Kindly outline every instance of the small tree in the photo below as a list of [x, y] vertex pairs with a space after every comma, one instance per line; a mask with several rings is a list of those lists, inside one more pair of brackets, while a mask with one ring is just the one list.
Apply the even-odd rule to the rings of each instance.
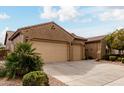
[[25, 43], [18, 43], [16, 46], [15, 51], [8, 55], [6, 60], [5, 67], [6, 65], [7, 75], [11, 78], [22, 77], [24, 75], [32, 71], [41, 71], [42, 69], [43, 64], [42, 60], [40, 56], [34, 52], [36, 50], [32, 48], [32, 44], [31, 44], [27, 42], [23, 42]]
[[105, 37], [106, 42], [109, 49], [110, 54], [109, 52], [110, 55], [112, 53], [112, 49], [115, 49], [119, 51], [119, 53], [120, 55], [122, 50], [123, 52], [124, 48], [124, 29], [119, 29], [121, 30], [117, 30], [110, 34]]
[[114, 37], [113, 33], [109, 34], [105, 37], [105, 39], [109, 52], [110, 55], [112, 52], [112, 45], [114, 38]]
[[124, 29], [119, 29], [121, 30], [116, 30], [114, 33], [114, 39], [112, 44], [112, 48], [118, 50], [120, 55], [124, 49]]

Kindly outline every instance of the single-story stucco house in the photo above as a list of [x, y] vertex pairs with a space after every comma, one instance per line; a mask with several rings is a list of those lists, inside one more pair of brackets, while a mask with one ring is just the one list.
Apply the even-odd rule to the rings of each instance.
[[88, 37], [86, 43], [85, 41], [86, 47], [86, 53], [85, 51], [86, 55], [87, 58], [100, 59], [106, 54], [106, 44], [104, 39], [105, 35], [101, 35], [103, 36], [97, 36], [89, 38]]
[[6, 35], [4, 44], [5, 44], [7, 49], [11, 51], [13, 51], [15, 47], [16, 44], [20, 42], [27, 42], [27, 41], [32, 43], [32, 47], [37, 49], [36, 50], [36, 51], [38, 54], [39, 52], [42, 57], [45, 63], [54, 62], [72, 61], [85, 59], [85, 42], [87, 39], [78, 36], [74, 34], [72, 34], [68, 32], [64, 29], [58, 25], [54, 22], [47, 22], [49, 23], [45, 23], [32, 26], [24, 27], [19, 29], [18, 28], [16, 32], [6, 32]]

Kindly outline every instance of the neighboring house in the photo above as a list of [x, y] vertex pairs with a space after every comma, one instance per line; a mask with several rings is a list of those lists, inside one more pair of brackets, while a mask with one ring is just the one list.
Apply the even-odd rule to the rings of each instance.
[[88, 38], [86, 39], [88, 39], [85, 44], [86, 44], [86, 56], [87, 58], [100, 59], [106, 54], [106, 44], [104, 39], [105, 35], [101, 36], [99, 36]]
[[5, 37], [4, 45], [6, 45], [6, 50], [13, 50], [12, 47], [13, 46], [11, 41], [8, 39], [15, 33], [12, 31], [7, 31]]
[[32, 43], [32, 47], [37, 49], [36, 50], [36, 51], [38, 54], [39, 52], [42, 57], [45, 63], [50, 62], [58, 62], [67, 61], [80, 60], [85, 59], [85, 43], [86, 39], [75, 35], [68, 32], [58, 25], [56, 23], [52, 22], [48, 22], [48, 23], [41, 24], [32, 26], [24, 27], [17, 30], [13, 35], [9, 36], [7, 31], [5, 42], [6, 48], [10, 50], [11, 51], [13, 51], [14, 47], [15, 47], [16, 43], [20, 42], [24, 42], [27, 41]]

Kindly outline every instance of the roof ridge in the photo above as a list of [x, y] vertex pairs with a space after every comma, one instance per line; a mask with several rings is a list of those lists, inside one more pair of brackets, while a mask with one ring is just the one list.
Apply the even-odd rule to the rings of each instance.
[[17, 29], [17, 31], [15, 31], [15, 33], [8, 39], [12, 39], [14, 36], [15, 35], [18, 33], [23, 32], [20, 30], [24, 30], [29, 29], [33, 27], [42, 26], [47, 25], [52, 23], [52, 24], [56, 25], [60, 28], [64, 30], [68, 35], [74, 38], [74, 36], [72, 35], [62, 27], [53, 21], [51, 21], [49, 22], [43, 23], [30, 26], [28, 26]]
[[103, 37], [107, 35], [98, 35], [96, 36], [88, 37], [87, 39], [99, 37]]
[[16, 30], [20, 30], [29, 29], [33, 27], [41, 26], [46, 25], [52, 23], [56, 23], [53, 21], [49, 21], [51, 22], [42, 23], [34, 25], [22, 27]]
[[8, 31], [10, 30], [6, 31], [7, 32], [15, 32], [13, 31]]

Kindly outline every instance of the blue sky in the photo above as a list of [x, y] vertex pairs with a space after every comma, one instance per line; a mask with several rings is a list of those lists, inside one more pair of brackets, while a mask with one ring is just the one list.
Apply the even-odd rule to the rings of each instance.
[[92, 7], [76, 6], [78, 7], [70, 6], [66, 7], [62, 6], [45, 6], [37, 7], [39, 6], [26, 7], [22, 6], [24, 7], [0, 7], [0, 42], [2, 42], [4, 41], [4, 37], [6, 30], [11, 30], [16, 31], [16, 29], [27, 26], [52, 21], [56, 22], [58, 24], [71, 33], [74, 33], [83, 37], [88, 37], [102, 35], [109, 33], [119, 28], [120, 28], [124, 27], [124, 8], [122, 7]]

